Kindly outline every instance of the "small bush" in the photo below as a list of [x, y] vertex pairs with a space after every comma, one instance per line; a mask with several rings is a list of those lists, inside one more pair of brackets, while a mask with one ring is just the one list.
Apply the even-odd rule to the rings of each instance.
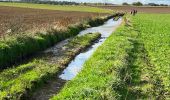
[[132, 5], [137, 6], [142, 6], [144, 5], [140, 2], [135, 2], [133, 3], [132, 4]]
[[125, 2], [123, 3], [121, 4], [123, 5], [130, 5], [126, 2]]

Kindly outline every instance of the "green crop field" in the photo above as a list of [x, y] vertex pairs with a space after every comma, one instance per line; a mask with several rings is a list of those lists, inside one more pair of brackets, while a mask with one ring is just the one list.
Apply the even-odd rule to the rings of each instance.
[[152, 94], [155, 99], [170, 99], [170, 76], [169, 78], [170, 70], [170, 32], [169, 34], [170, 26], [170, 15], [168, 14], [144, 14], [142, 15], [138, 15], [138, 16], [134, 18], [134, 28], [139, 31], [138, 32], [139, 36], [143, 43], [146, 50], [146, 53], [149, 58], [147, 61], [149, 67], [150, 67], [147, 73], [145, 71], [145, 73], [149, 75], [146, 75], [144, 77], [146, 81], [147, 77], [146, 79], [147, 76], [149, 80], [148, 81], [149, 86], [150, 84], [150, 89], [151, 89], [148, 96]]
[[42, 4], [38, 4], [24, 3], [8, 3], [0, 2], [0, 6], [9, 6], [16, 7], [27, 8], [42, 9], [54, 10], [69, 11], [76, 11], [85, 12], [89, 12], [104, 13], [112, 13], [113, 11], [111, 10], [94, 7], [84, 6], [69, 6], [69, 5], [67, 6], [63, 5], [65, 6], [59, 5], [54, 5]]

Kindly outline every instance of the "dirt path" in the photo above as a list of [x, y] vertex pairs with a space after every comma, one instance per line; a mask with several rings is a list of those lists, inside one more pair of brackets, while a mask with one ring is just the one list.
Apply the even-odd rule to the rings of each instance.
[[[59, 92], [61, 88], [65, 85], [66, 81], [59, 78], [57, 77], [61, 74], [59, 73], [58, 75], [54, 76], [52, 80], [48, 80], [44, 85], [43, 87], [35, 91], [32, 95], [32, 96], [27, 98], [26, 100], [47, 100], [55, 94]], [[53, 47], [43, 52], [42, 51], [42, 56], [46, 56], [47, 57], [43, 57], [47, 60], [49, 61], [47, 62], [56, 63], [56, 62], [61, 63], [59, 62], [61, 58], [64, 53], [64, 52], [68, 51], [69, 48], [66, 47], [67, 43], [68, 45], [69, 40], [73, 39], [71, 38], [60, 42]]]
[[53, 96], [53, 95], [57, 93], [62, 89], [66, 82], [66, 81], [59, 78], [58, 78], [57, 74], [56, 77], [52, 80], [47, 81], [46, 85], [37, 92], [34, 93], [31, 98], [27, 99], [28, 100], [49, 100], [49, 98]]

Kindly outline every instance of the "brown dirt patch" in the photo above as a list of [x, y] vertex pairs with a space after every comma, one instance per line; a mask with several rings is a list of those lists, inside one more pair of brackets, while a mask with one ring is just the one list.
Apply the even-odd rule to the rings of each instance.
[[117, 11], [124, 11], [129, 12], [133, 9], [135, 9], [139, 11], [137, 12], [146, 13], [170, 13], [170, 7], [142, 7], [128, 6], [94, 6], [97, 7], [103, 8], [110, 9]]
[[29, 31], [27, 30], [35, 32], [36, 31], [40, 31], [48, 29], [52, 27], [57, 26], [55, 25], [59, 23], [62, 25], [66, 25], [73, 24], [80, 21], [96, 16], [105, 15], [105, 14], [92, 13], [67, 11], [48, 10], [35, 9], [25, 8], [10, 7], [0, 6], [0, 34], [3, 34], [8, 31], [7, 30], [11, 28], [11, 27], [14, 28], [14, 31]]

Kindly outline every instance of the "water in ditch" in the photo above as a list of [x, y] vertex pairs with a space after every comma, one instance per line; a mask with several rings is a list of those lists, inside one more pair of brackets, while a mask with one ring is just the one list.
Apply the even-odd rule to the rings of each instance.
[[101, 38], [96, 42], [87, 50], [83, 52], [76, 56], [74, 60], [72, 60], [70, 64], [68, 66], [62, 73], [59, 77], [60, 78], [64, 80], [70, 80], [74, 78], [81, 70], [83, 66], [83, 65], [87, 59], [91, 58], [90, 57], [94, 52], [111, 34], [121, 23], [122, 21], [121, 17], [119, 20], [115, 21], [113, 19], [109, 19], [108, 21], [104, 23], [104, 25], [96, 27], [88, 28], [87, 29], [80, 32], [79, 36], [89, 33], [94, 33], [98, 32], [101, 33]]

